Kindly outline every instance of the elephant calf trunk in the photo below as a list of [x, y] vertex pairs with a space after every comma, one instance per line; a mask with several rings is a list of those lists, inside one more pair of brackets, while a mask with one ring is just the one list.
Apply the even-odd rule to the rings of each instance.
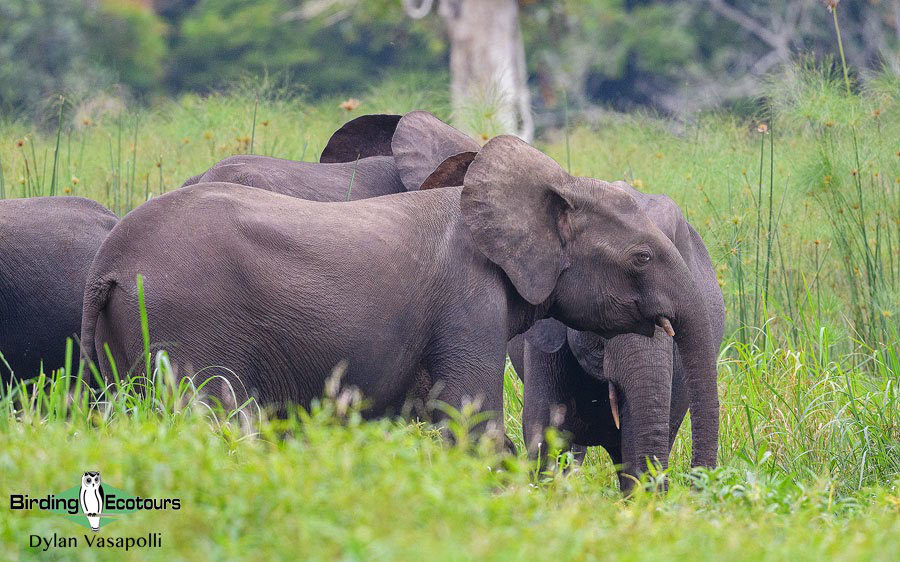
[[610, 381], [610, 401], [614, 419], [618, 418], [621, 423], [622, 465], [620, 472], [620, 484], [624, 492], [629, 492], [635, 482], [651, 463], [664, 470], [668, 467], [670, 402], [673, 354], [672, 339], [663, 328], [659, 328], [653, 337], [647, 337], [636, 334], [625, 334], [611, 339], [607, 344], [604, 357], [604, 372]]

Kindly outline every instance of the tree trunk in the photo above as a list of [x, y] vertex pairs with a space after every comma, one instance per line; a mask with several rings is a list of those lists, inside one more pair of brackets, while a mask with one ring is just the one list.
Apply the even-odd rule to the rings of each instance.
[[530, 94], [527, 84], [527, 71], [525, 63], [524, 46], [519, 26], [517, 0], [441, 0], [439, 12], [445, 23], [451, 46], [450, 55], [451, 90], [453, 110], [459, 120], [474, 108], [483, 116], [486, 106], [494, 109], [493, 115], [500, 132], [515, 134], [530, 143], [533, 135]]

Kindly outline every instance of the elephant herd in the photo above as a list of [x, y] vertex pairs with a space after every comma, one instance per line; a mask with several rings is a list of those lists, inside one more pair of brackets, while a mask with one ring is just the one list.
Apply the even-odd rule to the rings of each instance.
[[620, 467], [620, 485], [627, 490], [650, 459], [666, 467], [672, 443], [688, 408], [692, 413], [693, 466], [715, 466], [718, 441], [717, 357], [723, 333], [725, 307], [704, 242], [669, 197], [639, 193], [628, 185], [569, 175], [549, 157], [513, 136], [499, 136], [482, 145], [428, 113], [418, 110], [404, 115], [366, 115], [348, 122], [331, 137], [317, 164], [246, 155], [227, 158], [177, 189], [143, 203], [120, 220], [99, 204], [73, 196], [0, 201], [0, 366], [4, 382], [62, 366], [64, 338], [79, 334], [83, 361], [92, 361], [105, 379], [144, 372], [144, 349], [136, 277], [142, 275], [149, 331], [154, 349], [167, 349], [179, 377], [210, 379], [203, 391], [212, 399], [236, 406], [249, 399], [278, 410], [318, 398], [336, 365], [346, 365], [341, 384], [358, 388], [367, 399], [365, 415], [397, 414], [424, 387], [430, 396], [458, 409], [471, 400], [496, 417], [485, 426], [502, 427], [503, 374], [507, 354], [524, 383], [523, 427], [529, 454], [540, 455], [547, 427], [559, 427], [576, 450], [601, 444]]

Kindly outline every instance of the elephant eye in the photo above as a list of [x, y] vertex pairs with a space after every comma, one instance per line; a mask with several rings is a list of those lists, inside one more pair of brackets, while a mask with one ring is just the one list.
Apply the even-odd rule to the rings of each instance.
[[651, 260], [651, 252], [643, 250], [636, 253], [634, 257], [635, 262], [639, 265], [644, 265], [648, 264]]
[[643, 267], [648, 264], [653, 257], [649, 250], [639, 250], [632, 255], [632, 260], [634, 260], [634, 265], [639, 267]]

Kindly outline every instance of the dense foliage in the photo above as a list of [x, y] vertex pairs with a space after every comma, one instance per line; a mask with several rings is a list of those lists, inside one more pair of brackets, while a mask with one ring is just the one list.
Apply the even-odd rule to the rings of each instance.
[[0, 13], [0, 110], [10, 113], [31, 112], [41, 116], [58, 94], [73, 100], [85, 99], [116, 86], [125, 88], [112, 91], [118, 96], [130, 95], [144, 98], [187, 91], [211, 91], [247, 77], [259, 78], [269, 74], [315, 95], [362, 91], [388, 74], [395, 79], [405, 72], [430, 72], [439, 79], [446, 72], [445, 49], [434, 22], [414, 22], [406, 17], [400, 7], [388, 1], [361, 3], [343, 14], [292, 0], [223, 0], [152, 2], [133, 0], [1, 0]]
[[[138, 97], [215, 90], [246, 77], [273, 76], [316, 97], [329, 94], [354, 95], [387, 77], [396, 79], [409, 73], [430, 75], [433, 83], [445, 82], [448, 49], [442, 21], [436, 14], [417, 21], [406, 16], [400, 0], [1, 0], [0, 9], [0, 110], [39, 110], [56, 94], [78, 99], [116, 83]], [[723, 0], [521, 0], [521, 19], [535, 104], [542, 110], [559, 108], [559, 95], [565, 90], [574, 109], [585, 112], [597, 104], [624, 109], [641, 105], [681, 116], [721, 104], [733, 104], [759, 94], [761, 77], [802, 53], [833, 53], [836, 45], [832, 18], [821, 2], [778, 0], [730, 4]], [[852, 68], [900, 70], [897, 22], [889, 2], [847, 2], [838, 6], [847, 58]]]
[[290, 81], [301, 85], [316, 94], [358, 91], [382, 79], [385, 74], [407, 71], [442, 71], [444, 47], [427, 25], [409, 21], [398, 7], [386, 2], [362, 3], [346, 13], [335, 14], [332, 10], [315, 11], [315, 6], [306, 6], [291, 0], [214, 0], [199, 3], [177, 21], [177, 34], [172, 41], [172, 63], [167, 79], [169, 87], [177, 91], [186, 89], [204, 91], [223, 86], [243, 76], [259, 76], [268, 72], [287, 76]]
[[155, 91], [163, 74], [163, 62], [166, 52], [165, 34], [166, 26], [150, 9], [137, 0], [100, 0], [93, 2], [77, 2], [70, 0], [2, 0], [0, 7], [0, 112], [34, 111], [46, 107], [54, 96], [63, 95], [72, 98], [91, 97], [96, 91], [115, 83], [121, 83], [137, 94]]
[[[541, 84], [541, 99], [553, 106], [553, 94], [565, 88], [580, 105], [595, 103], [626, 109], [641, 104], [679, 115], [722, 104], [736, 104], [758, 94], [763, 77], [802, 54], [813, 53], [818, 57], [838, 51], [832, 15], [821, 0], [768, 0], [748, 2], [717, 0], [590, 0], [549, 0], [524, 3], [522, 19], [532, 72]], [[900, 49], [897, 14], [884, 2], [841, 2], [837, 8], [848, 65], [861, 71], [884, 68], [900, 74]]]

